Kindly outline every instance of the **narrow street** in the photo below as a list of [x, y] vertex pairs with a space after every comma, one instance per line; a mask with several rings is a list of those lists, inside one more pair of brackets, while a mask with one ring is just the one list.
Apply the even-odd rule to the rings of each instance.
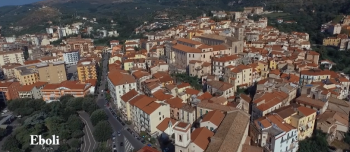
[[[138, 140], [129, 132], [124, 127], [111, 112], [109, 108], [106, 106], [106, 102], [104, 94], [105, 93], [100, 90], [105, 90], [106, 85], [107, 81], [108, 72], [107, 70], [108, 62], [108, 58], [107, 54], [103, 54], [102, 62], [102, 66], [103, 70], [101, 80], [100, 87], [98, 88], [99, 94], [97, 98], [97, 103], [100, 108], [104, 110], [109, 118], [108, 120], [112, 127], [115, 133], [115, 137], [116, 137], [113, 144], [112, 145], [112, 150], [114, 147], [114, 145], [116, 145], [115, 147], [118, 152], [129, 152], [129, 151], [141, 149], [144, 145], [145, 144], [142, 144], [140, 140]], [[119, 131], [121, 134], [119, 137], [116, 133]], [[121, 142], [123, 142], [124, 146], [120, 146]]]

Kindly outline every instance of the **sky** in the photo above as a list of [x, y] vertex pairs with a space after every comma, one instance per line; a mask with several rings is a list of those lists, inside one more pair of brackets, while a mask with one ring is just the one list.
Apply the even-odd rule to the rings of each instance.
[[1, 6], [14, 5], [19, 5], [28, 4], [40, 1], [42, 0], [0, 0], [0, 8]]

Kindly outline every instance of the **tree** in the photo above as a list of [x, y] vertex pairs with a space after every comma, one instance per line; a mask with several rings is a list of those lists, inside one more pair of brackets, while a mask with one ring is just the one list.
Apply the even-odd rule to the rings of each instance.
[[109, 123], [107, 122], [109, 121], [100, 121], [95, 127], [93, 133], [93, 135], [96, 140], [100, 142], [107, 141], [111, 136], [112, 132], [113, 132], [111, 127]]
[[89, 97], [85, 97], [82, 103], [82, 108], [83, 110], [91, 115], [96, 109], [99, 109], [97, 104], [95, 103], [93, 98]]
[[77, 98], [70, 98], [67, 103], [66, 102], [67, 107], [70, 107], [74, 108], [75, 111], [79, 111], [82, 110], [82, 100], [83, 102], [84, 98], [79, 97]]
[[0, 128], [0, 140], [8, 134], [10, 132], [6, 129]]
[[69, 141], [69, 146], [72, 148], [79, 148], [81, 144], [81, 141], [78, 139], [74, 138]]
[[11, 136], [8, 138], [7, 139], [2, 146], [2, 150], [7, 151], [16, 152], [20, 152], [21, 150], [20, 151], [21, 146], [17, 139], [16, 140], [15, 136]]
[[81, 131], [84, 127], [84, 125], [80, 118], [76, 115], [73, 115], [69, 117], [67, 123], [68, 124], [69, 124], [68, 128], [73, 132], [74, 131]]
[[327, 136], [326, 134], [319, 130], [315, 130], [313, 135], [312, 137], [299, 142], [299, 147], [298, 151], [301, 152], [326, 152], [328, 151], [328, 147]]
[[91, 121], [94, 126], [97, 124], [98, 124], [98, 122], [106, 120], [108, 120], [108, 116], [106, 114], [103, 109], [99, 109], [95, 111], [91, 114], [90, 118], [91, 120]]

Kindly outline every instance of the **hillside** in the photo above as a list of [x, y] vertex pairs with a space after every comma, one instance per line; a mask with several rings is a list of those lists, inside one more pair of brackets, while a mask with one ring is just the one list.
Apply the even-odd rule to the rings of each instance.
[[[125, 27], [120, 29], [131, 31], [136, 27], [146, 21], [152, 21], [156, 14], [167, 13], [174, 20], [183, 20], [187, 18], [193, 18], [202, 14], [207, 13], [211, 10], [241, 11], [243, 7], [252, 6], [264, 6], [264, 10], [282, 10], [289, 13], [297, 13], [301, 10], [308, 10], [320, 7], [329, 7], [329, 4], [336, 4], [347, 0], [275, 0], [271, 1], [251, 0], [182, 0], [45, 0], [33, 4], [20, 6], [12, 6], [0, 7], [0, 26], [5, 27], [4, 31], [6, 31], [6, 27], [13, 26], [23, 26], [26, 30], [22, 30], [20, 33], [16, 32], [12, 32], [9, 34], [19, 34], [27, 32], [42, 32], [44, 26], [46, 21], [51, 20], [56, 26], [59, 21], [62, 25], [71, 23], [76, 20], [75, 16], [82, 16], [92, 18], [94, 17], [103, 21], [112, 19], [118, 22], [120, 26]], [[45, 9], [42, 9], [43, 6], [49, 6]]]

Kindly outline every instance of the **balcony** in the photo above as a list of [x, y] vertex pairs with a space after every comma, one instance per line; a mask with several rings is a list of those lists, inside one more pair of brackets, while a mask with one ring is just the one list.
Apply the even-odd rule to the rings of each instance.
[[201, 66], [199, 66], [194, 69], [198, 71], [203, 69], [203, 67]]

